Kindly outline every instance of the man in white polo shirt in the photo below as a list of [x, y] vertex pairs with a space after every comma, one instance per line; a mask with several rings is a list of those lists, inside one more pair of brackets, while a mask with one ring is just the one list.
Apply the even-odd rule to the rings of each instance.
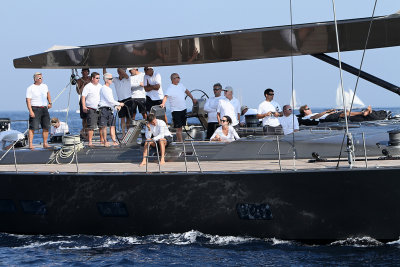
[[87, 113], [88, 138], [88, 146], [93, 146], [92, 141], [94, 130], [97, 126], [99, 113], [98, 112], [98, 107], [100, 99], [100, 90], [102, 86], [99, 82], [100, 74], [94, 71], [91, 75], [91, 82], [85, 86], [82, 92], [82, 106], [83, 112]]
[[145, 74], [139, 71], [138, 67], [134, 67], [132, 68], [128, 68], [128, 70], [131, 74], [130, 78], [131, 86], [132, 108], [132, 120], [135, 120], [136, 114], [136, 110], [137, 108], [142, 115], [142, 116], [145, 120], [147, 116], [146, 111], [146, 93], [144, 89], [144, 78]]
[[219, 83], [217, 83], [213, 85], [213, 89], [214, 97], [210, 97], [206, 102], [204, 106], [204, 110], [206, 111], [208, 115], [207, 134], [206, 139], [210, 139], [213, 134], [218, 127], [219, 125], [217, 117], [217, 109], [220, 98], [221, 99], [225, 97], [221, 95], [222, 91], [222, 85]]
[[227, 86], [224, 91], [225, 98], [219, 100], [217, 110], [217, 118], [220, 125], [222, 125], [221, 121], [222, 117], [227, 116], [229, 116], [232, 120], [232, 124], [230, 124], [234, 127], [238, 125], [239, 124], [240, 116], [240, 104], [239, 100], [233, 97], [233, 89], [231, 86]]
[[269, 88], [264, 91], [265, 100], [259, 106], [257, 112], [257, 118], [262, 119], [263, 129], [265, 134], [283, 134], [283, 130], [278, 118], [280, 116], [282, 116], [282, 111], [280, 106], [277, 102], [273, 101], [274, 95], [274, 90]]
[[[146, 92], [146, 108], [147, 112], [150, 112], [152, 106], [159, 105], [161, 105], [164, 95], [162, 87], [161, 79], [161, 75], [158, 73], [154, 72], [153, 67], [145, 67], [144, 69], [145, 73], [144, 80], [144, 88]], [[168, 123], [166, 115], [165, 116], [165, 122]]]
[[[118, 116], [121, 120], [121, 129], [124, 136], [131, 123], [131, 118], [133, 114], [132, 105], [131, 90], [130, 79], [124, 68], [118, 68], [117, 71], [119, 76], [113, 78], [113, 83], [117, 94], [118, 102], [125, 103], [118, 113]], [[103, 68], [103, 75], [107, 73], [106, 68]]]
[[164, 109], [167, 99], [169, 99], [171, 112], [172, 112], [172, 117], [174, 125], [173, 127], [176, 129], [176, 135], [178, 143], [183, 141], [182, 134], [182, 127], [186, 125], [186, 115], [187, 111], [186, 106], [185, 95], [189, 96], [192, 100], [193, 104], [197, 104], [197, 100], [193, 98], [192, 94], [190, 92], [180, 81], [180, 76], [176, 73], [172, 73], [170, 77], [171, 79], [171, 85], [167, 89], [161, 105]]
[[48, 110], [52, 105], [50, 94], [47, 85], [42, 83], [42, 74], [39, 72], [37, 72], [33, 75], [34, 83], [27, 88], [26, 95], [26, 100], [27, 106], [29, 113], [29, 131], [28, 135], [29, 143], [29, 148], [34, 150], [33, 143], [34, 131], [39, 130], [39, 122], [42, 128], [43, 143], [43, 147], [45, 148], [49, 147], [47, 140], [50, 127], [50, 116]]

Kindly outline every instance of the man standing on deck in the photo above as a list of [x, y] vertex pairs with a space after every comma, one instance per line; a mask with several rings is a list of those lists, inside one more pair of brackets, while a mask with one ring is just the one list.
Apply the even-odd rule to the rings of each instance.
[[227, 86], [224, 91], [225, 98], [220, 99], [218, 103], [217, 112], [217, 116], [218, 122], [221, 126], [222, 124], [221, 119], [225, 116], [229, 116], [232, 120], [232, 124], [230, 124], [234, 127], [238, 125], [240, 120], [240, 104], [239, 100], [233, 97], [233, 89], [231, 86]]
[[92, 141], [94, 130], [97, 126], [98, 120], [98, 107], [100, 99], [100, 90], [102, 86], [99, 82], [100, 74], [94, 71], [91, 75], [91, 82], [85, 86], [82, 92], [82, 98], [83, 112], [87, 113], [88, 141], [88, 146], [93, 146]]
[[204, 106], [204, 110], [208, 113], [207, 136], [206, 137], [208, 140], [212, 136], [216, 129], [219, 125], [217, 117], [217, 109], [219, 100], [225, 97], [221, 95], [222, 91], [222, 86], [220, 83], [216, 83], [215, 85], [214, 83], [213, 89], [214, 97], [208, 98]]
[[277, 102], [273, 101], [274, 95], [274, 90], [269, 88], [264, 91], [265, 100], [259, 106], [257, 112], [257, 118], [262, 120], [263, 127], [264, 133], [269, 134], [283, 134], [283, 130], [280, 124], [278, 117], [282, 115], [280, 106]]
[[[113, 78], [113, 83], [117, 94], [118, 102], [125, 103], [118, 113], [118, 116], [121, 120], [122, 133], [124, 136], [131, 123], [132, 111], [132, 105], [131, 90], [130, 79], [124, 68], [118, 68], [117, 71], [119, 76]], [[103, 75], [107, 73], [106, 68], [103, 68]]]
[[187, 113], [185, 97], [187, 94], [192, 100], [194, 106], [197, 102], [197, 100], [193, 98], [193, 97], [189, 90], [180, 82], [180, 76], [176, 73], [171, 73], [171, 85], [167, 89], [164, 97], [162, 101], [161, 107], [164, 108], [168, 97], [170, 104], [170, 108], [172, 113], [172, 117], [174, 126], [173, 126], [176, 130], [176, 135], [178, 143], [183, 141], [182, 134], [182, 127], [186, 125], [186, 113]]
[[136, 110], [137, 108], [142, 115], [145, 120], [147, 116], [146, 111], [146, 93], [144, 89], [144, 73], [141, 73], [137, 67], [132, 67], [134, 68], [128, 68], [128, 70], [131, 74], [130, 79], [131, 84], [132, 110], [131, 115], [132, 113], [132, 120], [135, 120], [136, 114]]
[[26, 102], [29, 113], [29, 131], [28, 135], [29, 143], [29, 148], [33, 150], [34, 149], [33, 144], [34, 131], [39, 130], [39, 122], [42, 128], [43, 144], [43, 148], [48, 148], [49, 146], [47, 142], [48, 135], [50, 127], [50, 116], [48, 110], [52, 105], [50, 94], [47, 85], [42, 83], [42, 74], [39, 72], [37, 72], [33, 75], [34, 83], [27, 88], [26, 95]]
[[[152, 106], [161, 105], [162, 101], [164, 97], [163, 91], [161, 83], [161, 76], [159, 73], [155, 73], [153, 69], [153, 67], [145, 67], [144, 69], [145, 73], [144, 80], [144, 88], [146, 92], [146, 108], [147, 112], [150, 112]], [[165, 122], [168, 123], [166, 114], [165, 117]]]
[[87, 125], [86, 118], [86, 114], [83, 110], [82, 99], [81, 100], [83, 88], [91, 81], [91, 77], [89, 76], [90, 72], [89, 68], [82, 68], [81, 72], [82, 76], [81, 78], [77, 80], [76, 89], [80, 99], [79, 101], [80, 111], [80, 117], [82, 120], [82, 128], [80, 132], [81, 137], [86, 139], [87, 137], [86, 131]]

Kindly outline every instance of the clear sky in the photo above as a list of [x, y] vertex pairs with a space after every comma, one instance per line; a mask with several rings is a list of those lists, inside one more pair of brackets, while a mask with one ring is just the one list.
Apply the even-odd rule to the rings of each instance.
[[[32, 75], [37, 70], [29, 69], [14, 69], [12, 59], [43, 52], [54, 45], [63, 45], [76, 46], [193, 34], [283, 25], [290, 24], [289, 0], [228, 1], [216, 0], [190, 1], [186, 0], [134, 1], [71, 0], [67, 1], [2, 1], [1, 36], [0, 69], [2, 76], [0, 111], [26, 110], [25, 99], [26, 88], [33, 82]], [[172, 72], [178, 72], [182, 78], [181, 82], [189, 89], [201, 89], [212, 95], [212, 85], [219, 81], [224, 87], [230, 85], [235, 89], [234, 96], [239, 97], [243, 104], [256, 108], [263, 99], [263, 90], [269, 87], [275, 89], [275, 100], [282, 105], [290, 102], [291, 88], [291, 76], [290, 57], [258, 60], [185, 66], [160, 67], [155, 69], [162, 74], [164, 88], [170, 83], [169, 76]], [[315, 107], [330, 107], [335, 106], [336, 89], [339, 83], [339, 70], [310, 56], [294, 57], [294, 85], [300, 102]], [[400, 85], [400, 75], [396, 64], [400, 61], [400, 47], [367, 50], [363, 70], [368, 72], [396, 85]], [[332, 0], [293, 0], [293, 24], [333, 20]], [[400, 96], [362, 80], [357, 94], [365, 103], [378, 107], [398, 107]], [[367, 17], [371, 16], [375, 0], [336, 0], [337, 19], [345, 19]], [[53, 99], [65, 86], [69, 80], [70, 70], [43, 70], [44, 81], [48, 86]], [[375, 15], [386, 15], [397, 12], [400, 8], [400, 2], [396, 0], [382, 0], [378, 2]], [[362, 51], [342, 53], [342, 60], [356, 67], [360, 64]], [[53, 109], [66, 109], [68, 100], [68, 89], [54, 105]], [[344, 74], [344, 89], [355, 88], [355, 76]], [[74, 111], [78, 107], [76, 91], [73, 87], [71, 102], [71, 107]], [[110, 73], [116, 74], [116, 69], [110, 69]]]

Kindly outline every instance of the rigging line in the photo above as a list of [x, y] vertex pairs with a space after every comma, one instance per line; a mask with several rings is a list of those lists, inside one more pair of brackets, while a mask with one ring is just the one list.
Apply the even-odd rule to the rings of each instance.
[[[68, 119], [70, 107], [70, 101], [72, 88], [72, 84], [70, 81], [69, 89], [70, 87], [68, 98], [68, 102], [66, 116], [66, 120], [65, 118], [66, 123], [68, 123]], [[65, 133], [64, 134], [65, 136]]]
[[[345, 104], [345, 98], [343, 84], [342, 64], [341, 63], [340, 48], [338, 32], [336, 15], [335, 0], [332, 0], [333, 11], [335, 28], [336, 41], [337, 45], [338, 58], [339, 66], [340, 80], [342, 95], [342, 99], [345, 117], [345, 135], [348, 136], [349, 136], [348, 125], [347, 110]], [[339, 154], [341, 153], [342, 147], [341, 150], [340, 149]]]
[[374, 14], [376, 9], [377, 1], [378, 0], [375, 0], [375, 1], [372, 14], [371, 16], [371, 20], [369, 24], [369, 27], [367, 36], [363, 52], [362, 56], [358, 73], [355, 86], [354, 92], [351, 103], [349, 113], [351, 113], [353, 105], [353, 104], [356, 94], [360, 77], [360, 75], [363, 64], [368, 43], [371, 31], [373, 20]]
[[[357, 90], [360, 76], [361, 71], [363, 64], [368, 43], [369, 38], [370, 36], [372, 25], [377, 3], [377, 0], [375, 0], [375, 1], [372, 14], [371, 16], [371, 20], [369, 26], [368, 32], [364, 48], [360, 64], [359, 71], [357, 77], [351, 104], [350, 107], [349, 114], [351, 114], [353, 104]], [[341, 153], [343, 148], [344, 140], [345, 136], [343, 136], [340, 152], [336, 168], [338, 168], [340, 163], [341, 157]]]
[[291, 87], [292, 101], [291, 105], [292, 105], [292, 137], [293, 157], [293, 163], [294, 169], [296, 168], [295, 161], [296, 156], [295, 143], [295, 137], [294, 132], [295, 128], [295, 124], [294, 119], [295, 121], [294, 110], [294, 100], [295, 102], [294, 95], [294, 70], [293, 51], [293, 19], [292, 4], [292, 0], [289, 1], [290, 5], [290, 22], [291, 28], [290, 32], [291, 52], [291, 58], [290, 56], [291, 62]]
[[68, 87], [71, 83], [71, 79], [66, 86], [65, 85], [64, 89], [62, 89], [60, 93], [54, 98], [52, 102], [53, 102], [53, 105], [55, 103], [60, 96]]

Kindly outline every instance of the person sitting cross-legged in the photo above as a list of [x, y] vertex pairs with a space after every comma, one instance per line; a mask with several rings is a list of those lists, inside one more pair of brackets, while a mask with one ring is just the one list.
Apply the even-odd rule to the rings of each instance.
[[165, 150], [168, 145], [172, 142], [172, 136], [166, 124], [163, 120], [156, 119], [155, 114], [149, 114], [147, 117], [147, 123], [145, 129], [146, 142], [144, 143], [143, 159], [139, 166], [146, 165], [146, 158], [148, 155], [148, 149], [149, 143], [151, 147], [155, 147], [157, 142], [160, 152], [161, 156], [160, 160], [160, 164], [165, 164]]

